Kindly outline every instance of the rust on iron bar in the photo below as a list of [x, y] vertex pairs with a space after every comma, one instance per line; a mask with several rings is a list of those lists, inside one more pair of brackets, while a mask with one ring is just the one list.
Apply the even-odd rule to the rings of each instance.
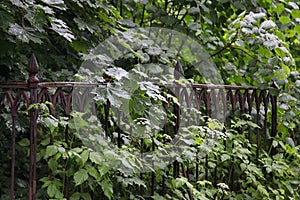
[[[93, 87], [103, 85], [107, 85], [107, 83], [102, 83], [82, 82], [41, 82], [36, 84], [39, 86], [37, 87], [41, 88], [62, 87]], [[223, 89], [244, 90], [257, 90], [260, 88], [253, 86], [249, 86], [229, 85], [225, 85], [205, 84], [192, 84], [188, 85], [184, 84], [181, 85], [179, 84], [175, 86], [179, 87], [188, 86], [194, 88], [217, 89]], [[0, 82], [0, 88], [5, 89], [28, 89], [28, 83], [24, 81], [23, 82], [19, 81], [10, 81], [8, 82]], [[161, 86], [167, 86], [170, 84], [163, 85], [158, 83], [154, 83]], [[273, 90], [277, 88], [275, 88], [269, 87], [264, 90], [274, 89]]]
[[28, 83], [24, 81], [23, 82], [17, 81], [11, 81], [9, 82], [0, 82], [0, 88], [5, 89], [28, 89]]
[[258, 89], [258, 87], [252, 86], [247, 86], [231, 85], [223, 85], [207, 84], [192, 84], [192, 87], [195, 88], [199, 88], [216, 89], [232, 89], [237, 90], [241, 89], [256, 90]]
[[75, 87], [73, 86], [78, 87], [93, 87], [101, 85], [107, 85], [104, 83], [99, 83], [83, 82], [42, 82], [38, 84], [38, 87], [42, 88], [57, 87]]

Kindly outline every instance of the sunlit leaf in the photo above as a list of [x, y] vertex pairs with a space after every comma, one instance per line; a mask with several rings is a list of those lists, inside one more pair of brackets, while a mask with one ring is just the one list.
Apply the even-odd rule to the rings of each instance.
[[265, 29], [267, 29], [274, 28], [276, 25], [273, 21], [269, 20], [265, 21], [260, 25], [260, 28]]
[[279, 19], [282, 24], [288, 24], [290, 21], [290, 17], [288, 16], [280, 16]]

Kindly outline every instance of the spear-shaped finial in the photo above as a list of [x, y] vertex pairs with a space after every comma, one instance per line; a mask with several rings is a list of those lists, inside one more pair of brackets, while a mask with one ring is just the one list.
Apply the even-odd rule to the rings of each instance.
[[30, 83], [35, 83], [39, 82], [39, 79], [37, 78], [37, 74], [39, 70], [39, 68], [36, 58], [34, 54], [32, 54], [29, 60], [28, 65], [29, 78], [28, 81]]
[[184, 71], [180, 62], [178, 61], [177, 60], [174, 72], [174, 76], [177, 81], [178, 79], [179, 81], [180, 77], [184, 76]]

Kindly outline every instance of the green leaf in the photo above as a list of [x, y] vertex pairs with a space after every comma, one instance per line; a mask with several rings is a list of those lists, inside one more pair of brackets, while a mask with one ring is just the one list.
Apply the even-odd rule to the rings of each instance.
[[95, 152], [90, 152], [89, 157], [91, 161], [97, 164], [102, 164], [103, 160], [100, 155], [99, 153]]
[[112, 183], [108, 180], [103, 180], [100, 185], [101, 185], [101, 187], [105, 195], [108, 199], [111, 199], [112, 197], [113, 192], [113, 188]]
[[180, 177], [182, 178], [177, 178], [174, 180], [172, 180], [172, 183], [175, 188], [179, 188], [183, 186], [183, 185], [187, 183], [187, 179], [184, 177]]
[[108, 76], [112, 76], [113, 77], [118, 81], [122, 79], [123, 77], [127, 77], [128, 76], [128, 72], [121, 68], [109, 68], [105, 70], [105, 72]]
[[54, 31], [65, 38], [67, 40], [71, 42], [71, 41], [75, 39], [75, 37], [71, 31], [70, 30], [70, 29], [65, 22], [60, 19], [58, 19], [54, 17], [51, 17], [49, 18], [51, 23], [52, 29]]
[[262, 12], [260, 13], [254, 13], [253, 16], [255, 19], [260, 19], [265, 17], [266, 15], [267, 14]]
[[300, 10], [292, 10], [291, 13], [293, 18], [300, 18]]
[[11, 24], [9, 29], [9, 33], [16, 36], [17, 38], [18, 39], [28, 43], [29, 41], [28, 37], [27, 36], [26, 31], [22, 28], [24, 27], [22, 27], [17, 24]]
[[285, 142], [291, 146], [291, 147], [295, 147], [295, 145], [294, 140], [290, 137], [286, 137], [285, 140]]
[[273, 21], [269, 20], [265, 21], [260, 25], [260, 28], [264, 29], [268, 29], [276, 27], [276, 25]]
[[70, 198], [70, 200], [80, 200], [80, 198], [81, 196], [79, 192], [75, 192], [77, 193], [73, 193]]
[[227, 160], [230, 160], [231, 158], [228, 154], [225, 154], [221, 155], [221, 161], [223, 162]]
[[283, 80], [287, 78], [290, 72], [290, 70], [288, 66], [284, 64], [281, 64], [282, 68], [279, 70], [278, 70], [274, 73], [275, 77], [279, 80]]
[[28, 147], [30, 144], [30, 140], [26, 138], [24, 138], [18, 142], [19, 145], [23, 147]]
[[241, 163], [240, 166], [241, 170], [244, 171], [247, 169], [247, 165], [245, 163]]
[[100, 174], [95, 167], [89, 166], [87, 170], [90, 176], [94, 177], [98, 182], [100, 179]]
[[262, 185], [258, 185], [258, 187], [257, 188], [259, 192], [267, 197], [269, 197], [269, 193], [267, 191]]
[[84, 200], [92, 200], [92, 199], [89, 193], [81, 193], [81, 195], [80, 195], [83, 199]]
[[79, 185], [80, 185], [87, 180], [89, 176], [88, 175], [87, 170], [83, 169], [81, 169], [74, 174], [74, 179], [76, 186]]
[[64, 1], [62, 0], [42, 0], [44, 3], [49, 4], [64, 4]]
[[54, 155], [58, 153], [58, 147], [54, 145], [49, 145], [51, 146], [47, 146], [46, 151], [45, 158], [47, 158]]
[[279, 19], [282, 24], [288, 24], [290, 21], [290, 16], [282, 16], [280, 17], [279, 18]]
[[40, 143], [42, 146], [46, 146], [50, 144], [50, 137], [49, 137], [45, 139]]
[[300, 32], [300, 26], [295, 26], [294, 29], [295, 31], [299, 36]]
[[57, 186], [56, 181], [53, 181], [55, 182], [51, 182], [53, 183], [49, 185], [47, 189], [47, 194], [50, 195], [48, 196], [52, 198], [57, 196], [61, 197], [63, 196], [61, 192], [58, 188], [58, 184]]
[[278, 145], [278, 141], [275, 140], [272, 142], [272, 146], [276, 148]]
[[277, 11], [277, 15], [282, 15], [280, 14], [284, 11], [285, 7], [284, 4], [280, 3], [278, 4], [277, 5], [275, 8], [276, 13]]
[[83, 165], [85, 165], [85, 164], [87, 161], [89, 157], [89, 153], [91, 153], [87, 150], [85, 150], [81, 153], [80, 157], [81, 155], [81, 160]]
[[49, 196], [50, 197], [54, 197], [57, 191], [57, 189], [55, 185], [51, 184], [47, 189], [47, 193]]
[[279, 57], [284, 58], [286, 55], [286, 53], [282, 48], [278, 47], [279, 48], [275, 48], [276, 55], [281, 56]]
[[200, 10], [198, 7], [193, 7], [189, 8], [189, 12], [188, 10], [189, 14], [193, 15], [196, 14], [197, 14], [201, 11]]
[[52, 182], [49, 177], [44, 177], [40, 179], [41, 182], [45, 182], [44, 183], [42, 186], [42, 188], [47, 188], [51, 183], [52, 185]]
[[44, 124], [47, 125], [45, 126], [49, 128], [50, 132], [50, 133], [54, 133], [54, 130], [58, 127], [58, 123], [57, 119], [52, 116], [48, 116], [50, 117], [46, 117], [44, 120]]
[[55, 158], [51, 158], [48, 162], [48, 167], [52, 170], [50, 171], [55, 172], [57, 170], [57, 166], [58, 164]]
[[295, 10], [299, 10], [299, 5], [298, 7], [297, 3], [293, 2], [288, 2], [289, 7], [290, 6]]
[[106, 165], [102, 165], [98, 166], [98, 169], [102, 177], [103, 176], [108, 172], [109, 172], [110, 168]]

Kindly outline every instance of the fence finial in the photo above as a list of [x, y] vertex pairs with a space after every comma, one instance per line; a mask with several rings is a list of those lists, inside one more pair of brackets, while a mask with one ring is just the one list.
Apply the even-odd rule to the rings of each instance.
[[184, 71], [180, 62], [178, 61], [177, 60], [175, 67], [174, 76], [176, 80], [179, 80], [183, 75], [184, 77]]
[[35, 56], [36, 55], [32, 54], [29, 60], [28, 65], [29, 78], [28, 81], [30, 83], [35, 83], [39, 82], [39, 80], [37, 76], [38, 70], [39, 72], [39, 67]]

